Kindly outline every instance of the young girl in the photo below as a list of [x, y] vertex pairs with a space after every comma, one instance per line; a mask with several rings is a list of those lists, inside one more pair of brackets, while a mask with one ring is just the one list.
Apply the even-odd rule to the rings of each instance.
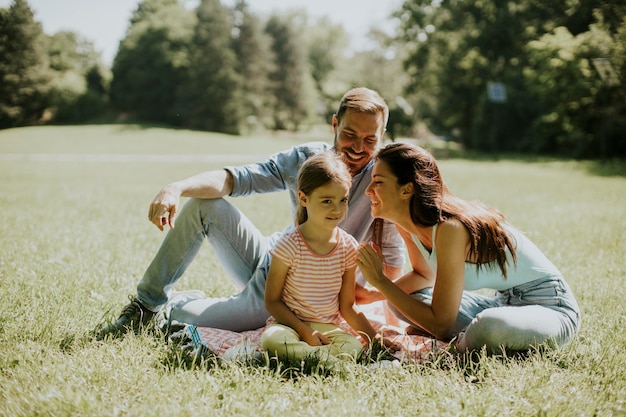
[[271, 252], [272, 258], [265, 289], [265, 306], [276, 322], [266, 329], [262, 335], [261, 343], [264, 350], [279, 357], [299, 360], [310, 355], [317, 355], [324, 362], [332, 364], [341, 356], [356, 358], [362, 350], [362, 343], [354, 336], [341, 330], [339, 325], [341, 315], [350, 326], [370, 341], [377, 335], [364, 315], [354, 311], [356, 255], [358, 244], [353, 237], [337, 226], [347, 212], [351, 175], [342, 160], [330, 151], [309, 158], [299, 170], [297, 186], [299, 202], [296, 215], [297, 225], [284, 233]]
[[[372, 216], [393, 221], [405, 242], [413, 270], [396, 281], [389, 280], [382, 271], [382, 258], [372, 245], [364, 245], [360, 248], [357, 262], [363, 275], [395, 308], [398, 315], [413, 326], [415, 331], [425, 331], [441, 339], [457, 338], [456, 344], [461, 351], [485, 348], [489, 352], [526, 350], [540, 344], [559, 346], [566, 344], [576, 333], [580, 323], [580, 311], [572, 292], [559, 271], [525, 235], [508, 223], [500, 212], [478, 203], [462, 200], [451, 193], [444, 183], [435, 160], [429, 152], [417, 146], [397, 143], [386, 146], [377, 155], [371, 183], [366, 191], [372, 202]], [[489, 288], [496, 290], [495, 296], [491, 297], [465, 291]]]

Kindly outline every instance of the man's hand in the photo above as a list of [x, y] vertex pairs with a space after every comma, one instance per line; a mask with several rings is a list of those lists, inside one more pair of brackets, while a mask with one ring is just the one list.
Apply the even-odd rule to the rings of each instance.
[[166, 186], [159, 192], [150, 205], [148, 219], [158, 227], [162, 232], [165, 225], [169, 225], [170, 228], [174, 228], [174, 222], [178, 207], [180, 203], [180, 193], [176, 192], [170, 187]]

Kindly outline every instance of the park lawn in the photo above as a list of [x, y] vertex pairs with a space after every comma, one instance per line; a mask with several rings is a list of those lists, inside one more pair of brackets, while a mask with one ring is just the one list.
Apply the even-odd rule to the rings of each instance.
[[[205, 170], [250, 161], [299, 142], [287, 135], [248, 138], [135, 125], [104, 125], [100, 126], [19, 128], [0, 132], [0, 416], [60, 416], [239, 415], [454, 416], [605, 416], [626, 414], [626, 317], [622, 292], [626, 285], [626, 178], [622, 175], [600, 175], [602, 164], [552, 160], [492, 159], [441, 159], [441, 170], [451, 189], [461, 197], [481, 200], [502, 210], [511, 222], [526, 232], [563, 273], [578, 298], [584, 321], [578, 339], [560, 351], [533, 353], [526, 358], [485, 357], [470, 361], [443, 353], [428, 363], [376, 370], [353, 363], [342, 372], [328, 376], [302, 374], [291, 378], [265, 366], [235, 363], [189, 368], [164, 342], [150, 335], [130, 336], [118, 341], [96, 342], [83, 337], [101, 322], [118, 314], [162, 240], [163, 234], [147, 221], [148, 204], [163, 184]], [[207, 244], [176, 289], [200, 289], [213, 296], [229, 295], [235, 291]], [[266, 233], [281, 229], [292, 222], [286, 193], [232, 200]], [[623, 173], [624, 162], [613, 161], [614, 171]], [[331, 140], [324, 134], [308, 138]]]

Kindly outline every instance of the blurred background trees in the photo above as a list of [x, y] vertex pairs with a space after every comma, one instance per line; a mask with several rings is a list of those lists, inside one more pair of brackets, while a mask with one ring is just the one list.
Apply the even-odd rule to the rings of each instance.
[[[514, 1], [500, 0], [467, 2], [462, 0], [439, 1], [414, 0], [405, 2], [398, 14], [402, 22], [402, 33], [410, 52], [405, 64], [410, 77], [407, 88], [417, 99], [415, 105], [421, 117], [431, 128], [460, 142], [468, 148], [497, 152], [510, 151], [568, 155], [578, 157], [624, 155], [626, 142], [626, 117], [617, 117], [626, 115], [626, 63], [623, 56], [626, 7], [623, 2], [598, 2], [594, 0], [577, 0], [565, 3], [551, 0], [532, 0]], [[596, 58], [606, 58], [616, 73], [614, 81], [606, 81], [593, 66]], [[498, 83], [505, 95], [501, 101], [489, 96], [489, 83]]]
[[342, 27], [326, 18], [312, 19], [304, 10], [261, 17], [251, 12], [245, 0], [236, 0], [231, 8], [216, 0], [200, 0], [192, 11], [180, 0], [141, 0], [110, 69], [101, 63], [92, 43], [74, 32], [44, 34], [26, 0], [14, 0], [8, 9], [0, 9], [0, 128], [46, 123], [78, 123], [128, 120], [239, 134], [267, 129], [298, 131], [328, 121], [341, 95], [352, 86], [365, 85], [380, 91], [390, 105], [389, 138], [416, 137], [432, 131], [434, 136], [457, 142], [466, 148], [496, 153], [513, 152], [592, 158], [626, 155], [626, 6], [619, 2], [532, 0], [481, 0], [473, 2], [458, 0], [405, 0], [394, 16], [398, 31], [389, 34], [372, 27], [367, 50], [349, 50], [349, 37]]

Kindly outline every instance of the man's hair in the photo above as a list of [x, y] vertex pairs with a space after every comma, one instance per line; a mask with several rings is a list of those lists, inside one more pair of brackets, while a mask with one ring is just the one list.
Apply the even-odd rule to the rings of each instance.
[[386, 128], [389, 116], [389, 109], [384, 99], [376, 91], [363, 87], [357, 87], [359, 88], [354, 88], [345, 93], [340, 102], [336, 115], [338, 122], [341, 122], [342, 117], [348, 109], [358, 112], [373, 114], [383, 113], [383, 132]]
[[[348, 190], [352, 182], [352, 177], [347, 167], [339, 155], [331, 151], [326, 151], [309, 158], [303, 163], [299, 171], [297, 181], [297, 189], [308, 196], [316, 189], [330, 182], [336, 182], [346, 186]], [[296, 224], [300, 225], [305, 222], [308, 218], [307, 210], [299, 204], [296, 213]]]

